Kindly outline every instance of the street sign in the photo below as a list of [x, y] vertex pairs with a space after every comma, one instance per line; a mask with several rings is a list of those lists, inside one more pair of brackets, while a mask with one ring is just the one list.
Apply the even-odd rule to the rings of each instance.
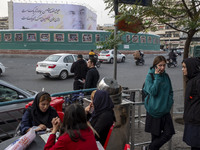
[[152, 0], [118, 0], [119, 3], [132, 4], [145, 6], [149, 6], [152, 5]]

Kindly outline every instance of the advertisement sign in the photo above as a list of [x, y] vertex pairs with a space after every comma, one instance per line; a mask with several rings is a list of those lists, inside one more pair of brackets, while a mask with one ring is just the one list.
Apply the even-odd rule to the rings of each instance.
[[86, 7], [85, 6], [68, 4], [58, 4], [28, 3], [13, 3], [13, 11], [14, 17], [13, 15], [14, 21], [13, 19], [14, 25], [14, 29], [71, 29], [90, 30], [96, 30], [97, 20], [97, 15]]

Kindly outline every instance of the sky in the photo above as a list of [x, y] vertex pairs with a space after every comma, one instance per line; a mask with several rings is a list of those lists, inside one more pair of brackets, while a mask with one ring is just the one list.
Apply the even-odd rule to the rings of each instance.
[[[105, 7], [104, 0], [12, 0], [13, 2], [30, 3], [36, 3], [34, 2], [40, 3], [44, 3], [48, 2], [49, 3], [53, 3], [57, 4], [62, 3], [67, 4], [65, 3], [72, 4], [82, 4], [87, 7], [90, 8], [96, 12], [97, 16], [97, 24], [101, 25], [108, 24], [114, 24], [114, 18], [113, 20], [112, 15], [108, 15], [108, 10], [105, 10]], [[11, 0], [0, 0], [0, 17], [3, 17], [8, 16], [8, 7], [7, 2]]]

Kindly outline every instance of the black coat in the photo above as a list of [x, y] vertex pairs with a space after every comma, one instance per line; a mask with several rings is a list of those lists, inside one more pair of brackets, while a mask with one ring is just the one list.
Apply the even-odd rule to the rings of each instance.
[[96, 88], [97, 86], [98, 81], [100, 76], [99, 77], [99, 73], [98, 70], [94, 67], [92, 68], [90, 68], [87, 73], [86, 78], [84, 89], [85, 87], [85, 89], [90, 88]]
[[75, 76], [74, 77], [75, 80], [81, 79], [81, 80], [86, 78], [87, 71], [88, 69], [86, 61], [82, 59], [81, 59], [79, 60], [78, 60], [72, 64], [72, 66], [70, 71], [73, 73], [74, 73]]
[[184, 111], [184, 116], [183, 116], [185, 123], [189, 123], [195, 125], [200, 125], [200, 60], [198, 59], [193, 58], [189, 58], [183, 61], [186, 65], [187, 69], [187, 76], [188, 80], [186, 84], [185, 98]]
[[100, 142], [102, 145], [102, 146], [104, 145], [109, 131], [111, 126], [112, 126], [115, 120], [114, 119], [114, 113], [111, 109], [110, 111], [106, 111], [102, 113], [99, 115], [97, 116], [99, 117], [94, 117], [90, 122], [92, 126], [97, 132], [99, 134], [100, 138], [99, 137], [95, 135], [96, 140]]

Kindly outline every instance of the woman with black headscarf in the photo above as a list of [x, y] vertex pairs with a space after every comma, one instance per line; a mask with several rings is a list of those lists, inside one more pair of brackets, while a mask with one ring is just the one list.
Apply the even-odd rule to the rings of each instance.
[[20, 129], [22, 134], [24, 134], [29, 131], [29, 129], [33, 127], [33, 126], [37, 126], [39, 127], [35, 130], [38, 131], [46, 130], [46, 128], [52, 128], [52, 122], [51, 124], [52, 119], [58, 117], [58, 115], [55, 109], [52, 107], [50, 105], [51, 98], [49, 94], [48, 93], [43, 91], [43, 92], [38, 93], [35, 98], [33, 103], [31, 107], [30, 105], [25, 112], [22, 118]]
[[[91, 125], [95, 130], [98, 133], [99, 137], [96, 135], [95, 137], [97, 141], [101, 141], [100, 142], [103, 146], [105, 142], [110, 128], [113, 124], [115, 120], [114, 110], [113, 112], [114, 105], [110, 97], [106, 91], [100, 90], [96, 90], [98, 91], [94, 91], [91, 95], [91, 98], [92, 102], [89, 106], [85, 108], [86, 112], [90, 117], [89, 117], [89, 121]], [[92, 108], [94, 109], [92, 113], [90, 115], [89, 111], [90, 112]]]
[[184, 113], [183, 117], [185, 125], [183, 139], [184, 142], [190, 146], [191, 146], [191, 150], [200, 150], [200, 104], [200, 60], [197, 58], [188, 58], [184, 60], [183, 59], [182, 66], [183, 75], [187, 77], [185, 94]]

